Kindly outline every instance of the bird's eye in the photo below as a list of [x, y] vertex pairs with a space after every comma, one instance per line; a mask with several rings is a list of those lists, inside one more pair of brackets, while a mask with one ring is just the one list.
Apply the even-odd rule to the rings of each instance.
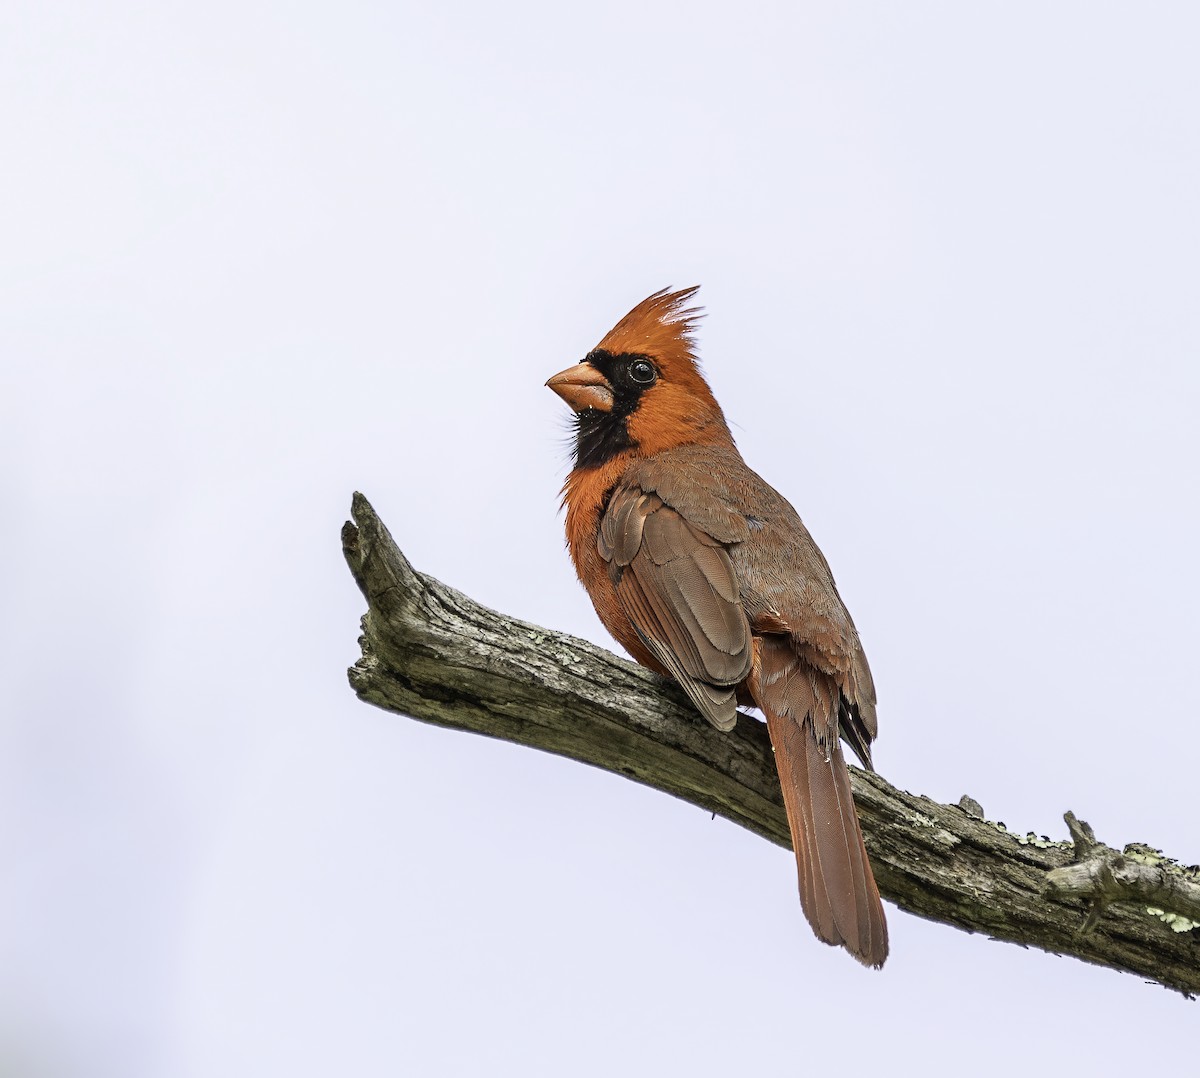
[[634, 360], [629, 366], [628, 372], [631, 379], [636, 383], [643, 386], [651, 385], [655, 380], [657, 375], [654, 365], [645, 359]]

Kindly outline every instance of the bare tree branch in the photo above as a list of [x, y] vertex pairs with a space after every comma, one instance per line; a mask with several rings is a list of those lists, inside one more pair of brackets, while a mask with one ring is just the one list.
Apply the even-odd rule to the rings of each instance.
[[[344, 554], [369, 607], [363, 619], [362, 657], [349, 672], [351, 684], [362, 700], [419, 720], [516, 742], [612, 771], [716, 813], [781, 846], [791, 846], [782, 797], [764, 724], [744, 714], [731, 734], [722, 734], [701, 720], [676, 686], [587, 642], [489, 611], [462, 594], [412, 569], [365, 498], [357, 494], [343, 534]], [[1095, 842], [1088, 827], [1067, 814], [1074, 842], [1016, 835], [989, 821], [969, 798], [951, 807], [894, 788], [878, 775], [851, 768], [856, 803], [881, 894], [901, 908], [931, 920], [1135, 974], [1191, 996], [1200, 989], [1200, 868], [1184, 869], [1147, 847], [1127, 847], [1123, 854]]]

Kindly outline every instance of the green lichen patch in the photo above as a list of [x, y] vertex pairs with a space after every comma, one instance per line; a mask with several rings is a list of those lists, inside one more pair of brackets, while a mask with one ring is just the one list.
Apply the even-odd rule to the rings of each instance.
[[1175, 913], [1154, 907], [1146, 907], [1146, 913], [1156, 917], [1168, 925], [1173, 932], [1180, 933], [1188, 932], [1200, 928], [1200, 922], [1194, 921]]
[[1028, 832], [1023, 836], [1018, 836], [1019, 843], [1023, 845], [1030, 845], [1038, 848], [1045, 849], [1051, 848], [1062, 844], [1049, 839], [1047, 836], [1039, 836], [1032, 832]]
[[1126, 845], [1123, 851], [1126, 857], [1138, 863], [1152, 866], [1161, 865], [1173, 865], [1177, 862], [1165, 856], [1162, 851], [1140, 843], [1131, 843]]

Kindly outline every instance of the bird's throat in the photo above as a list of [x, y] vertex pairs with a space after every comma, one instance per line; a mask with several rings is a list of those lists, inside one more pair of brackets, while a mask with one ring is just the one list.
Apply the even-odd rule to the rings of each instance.
[[616, 411], [605, 412], [589, 408], [576, 414], [575, 460], [574, 465], [576, 469], [591, 469], [600, 467], [636, 445], [629, 434], [626, 415]]

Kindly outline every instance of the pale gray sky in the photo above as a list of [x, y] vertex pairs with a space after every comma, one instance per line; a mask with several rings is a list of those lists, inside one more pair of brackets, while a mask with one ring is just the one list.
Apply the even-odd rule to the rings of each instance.
[[1195, 1007], [1133, 978], [966, 935], [891, 911], [892, 957], [880, 976], [813, 940], [799, 909], [790, 854], [667, 797], [547, 755], [434, 729], [360, 705], [345, 684], [363, 604], [341, 560], [338, 533], [354, 488], [367, 493], [414, 564], [491, 606], [608, 644], [561, 546], [564, 408], [542, 382], [581, 355], [636, 301], [663, 285], [703, 284], [702, 358], [748, 461], [795, 503], [827, 554], [865, 639], [881, 696], [877, 766], [896, 785], [948, 801], [968, 792], [1012, 828], [1062, 836], [1070, 807], [1111, 843], [1145, 840], [1200, 861], [1195, 807], [1200, 351], [1200, 18], [1193, 4], [502, 4], [37, 4], [16, 0], [0, 13], [0, 423], [3, 601], [0, 605], [0, 1073], [97, 1078], [808, 1073], [848, 1053], [851, 1072], [999, 1075], [1194, 1065]]

